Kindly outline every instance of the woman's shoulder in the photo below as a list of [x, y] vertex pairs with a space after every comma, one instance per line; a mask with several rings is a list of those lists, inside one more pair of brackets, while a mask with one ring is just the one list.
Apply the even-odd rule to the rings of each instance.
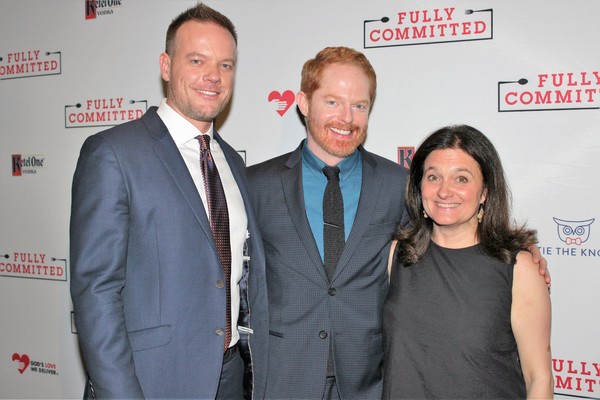
[[517, 253], [515, 267], [522, 268], [531, 269], [529, 268], [525, 268], [528, 267], [538, 265], [533, 261], [533, 257], [530, 252], [525, 250], [522, 250]]
[[533, 285], [546, 286], [544, 278], [539, 272], [539, 265], [533, 261], [533, 257], [531, 253], [527, 251], [519, 251], [516, 262], [514, 266], [514, 276], [517, 281], [527, 285]]

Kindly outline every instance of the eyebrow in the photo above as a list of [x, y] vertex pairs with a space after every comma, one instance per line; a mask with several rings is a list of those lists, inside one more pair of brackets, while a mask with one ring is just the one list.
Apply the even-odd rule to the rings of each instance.
[[[210, 56], [208, 56], [203, 53], [195, 51], [193, 51], [186, 54], [185, 57], [189, 58], [194, 57], [206, 58], [210, 58]], [[233, 58], [227, 58], [223, 60], [218, 61], [220, 62], [230, 62], [235, 64], [236, 60], [236, 59], [235, 55]]]
[[[474, 174], [470, 169], [462, 167], [458, 167], [460, 168], [454, 168], [450, 171], [453, 172], [466, 172], [473, 176], [474, 176]], [[431, 170], [435, 170], [435, 171], [439, 170], [439, 167], [435, 166], [430, 166], [423, 171], [426, 172], [427, 172]]]
[[[326, 99], [332, 98], [338, 100], [343, 96], [341, 96], [331, 93], [327, 93], [322, 96]], [[363, 104], [363, 103], [370, 106], [370, 101], [368, 98], [360, 100], [350, 102], [353, 104]]]

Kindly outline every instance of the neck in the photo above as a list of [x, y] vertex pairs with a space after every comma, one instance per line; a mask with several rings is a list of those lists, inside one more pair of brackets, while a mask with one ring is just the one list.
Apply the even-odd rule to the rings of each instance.
[[464, 228], [440, 226], [434, 225], [431, 240], [438, 245], [445, 248], [457, 249], [470, 247], [479, 243], [476, 227], [468, 227]]

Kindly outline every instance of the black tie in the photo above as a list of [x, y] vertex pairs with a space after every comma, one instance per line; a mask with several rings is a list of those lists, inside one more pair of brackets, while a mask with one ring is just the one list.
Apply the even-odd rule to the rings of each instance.
[[204, 182], [209, 213], [209, 219], [217, 249], [224, 273], [226, 290], [226, 325], [224, 350], [226, 351], [231, 341], [231, 289], [230, 285], [231, 267], [231, 254], [228, 212], [226, 198], [215, 162], [210, 151], [210, 136], [206, 135], [200, 135], [196, 138], [200, 141], [200, 161]]
[[323, 173], [327, 176], [328, 182], [324, 192], [323, 205], [323, 223], [324, 245], [324, 265], [329, 281], [331, 281], [337, 264], [344, 247], [345, 242], [344, 219], [344, 211], [343, 200], [339, 183], [339, 167], [324, 166]]
[[[344, 221], [344, 213], [343, 200], [339, 183], [339, 168], [335, 167], [325, 166], [322, 171], [326, 175], [328, 182], [325, 189], [323, 201], [323, 223], [324, 245], [324, 266], [330, 283], [331, 282], [339, 259], [344, 247], [345, 242]], [[327, 377], [335, 376], [333, 364], [333, 353], [332, 334], [330, 337], [329, 350], [327, 364]]]

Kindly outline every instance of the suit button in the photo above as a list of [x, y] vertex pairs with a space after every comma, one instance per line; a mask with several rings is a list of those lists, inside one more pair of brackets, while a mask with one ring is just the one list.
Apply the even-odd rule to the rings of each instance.
[[223, 280], [217, 280], [216, 283], [216, 287], [219, 288], [223, 288], [225, 285]]
[[336, 294], [337, 293], [335, 288], [329, 288], [328, 293], [331, 296], [335, 296]]
[[224, 330], [220, 328], [219, 328], [215, 330], [215, 334], [219, 336], [223, 336], [224, 334]]
[[326, 339], [328, 335], [326, 331], [325, 332], [324, 330], [319, 332], [319, 337], [322, 339]]

